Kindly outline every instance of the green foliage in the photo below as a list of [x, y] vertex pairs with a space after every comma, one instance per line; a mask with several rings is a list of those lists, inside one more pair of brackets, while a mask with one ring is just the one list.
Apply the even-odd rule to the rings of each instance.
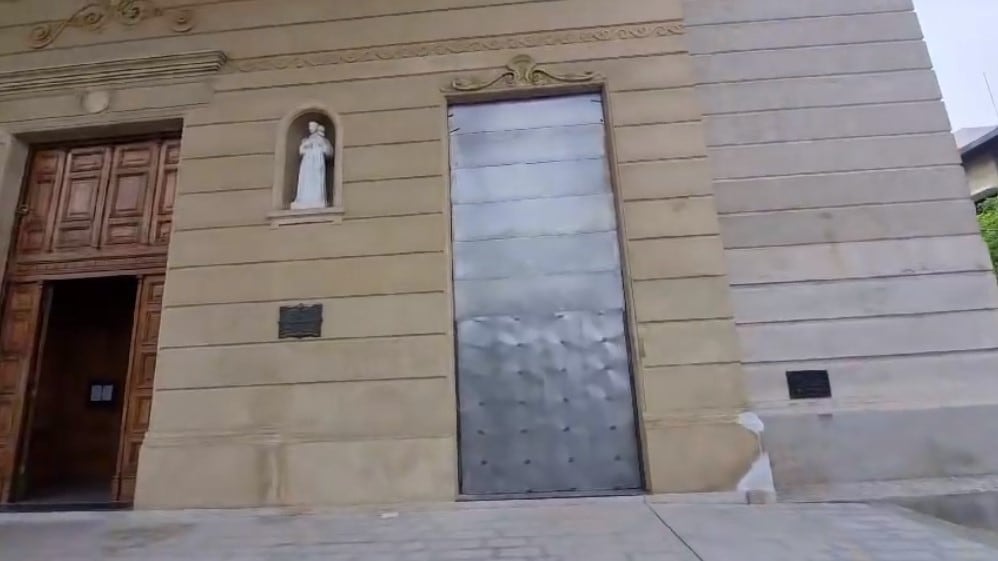
[[998, 198], [991, 198], [984, 201], [978, 205], [978, 219], [981, 226], [983, 237], [990, 251], [991, 257], [997, 273], [998, 271]]

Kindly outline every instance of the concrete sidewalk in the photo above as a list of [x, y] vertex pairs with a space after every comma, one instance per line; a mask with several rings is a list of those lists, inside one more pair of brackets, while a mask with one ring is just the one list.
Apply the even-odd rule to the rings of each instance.
[[390, 510], [354, 509], [311, 511], [272, 510], [26, 514], [0, 514], [0, 561], [168, 560], [203, 561], [321, 560], [326, 561], [437, 561], [491, 559], [502, 560], [639, 561], [998, 561], [998, 550], [963, 537], [942, 524], [924, 524], [891, 508], [851, 504], [746, 506], [717, 504], [684, 505], [658, 504], [648, 497], [411, 506]]

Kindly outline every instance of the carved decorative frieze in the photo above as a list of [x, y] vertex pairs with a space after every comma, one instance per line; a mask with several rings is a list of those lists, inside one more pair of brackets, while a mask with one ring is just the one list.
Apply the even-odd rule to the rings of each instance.
[[226, 55], [220, 51], [195, 52], [111, 60], [79, 64], [52, 66], [0, 72], [0, 96], [33, 94], [39, 92], [58, 90], [75, 90], [100, 89], [108, 85], [169, 78], [170, 79], [215, 74], [225, 65]]
[[134, 26], [145, 20], [162, 17], [167, 19], [172, 30], [179, 33], [190, 31], [194, 25], [194, 11], [189, 8], [161, 8], [152, 0], [95, 0], [89, 2], [62, 21], [42, 23], [35, 26], [31, 29], [28, 41], [30, 47], [38, 49], [51, 45], [67, 28], [71, 27], [100, 32], [108, 23], [113, 21], [126, 26]]
[[451, 82], [449, 89], [460, 92], [476, 92], [496, 87], [503, 88], [530, 87], [568, 83], [583, 83], [593, 81], [599, 77], [595, 72], [571, 73], [560, 73], [540, 67], [533, 58], [528, 55], [517, 55], [506, 65], [506, 69], [496, 76], [489, 78], [472, 77], [455, 79]]
[[234, 68], [239, 71], [248, 72], [345, 64], [487, 51], [512, 50], [559, 45], [579, 44], [673, 36], [686, 33], [683, 24], [678, 21], [664, 22], [546, 32], [506, 35], [472, 39], [462, 39], [375, 47], [360, 49], [341, 50], [302, 54], [251, 58], [233, 61]]

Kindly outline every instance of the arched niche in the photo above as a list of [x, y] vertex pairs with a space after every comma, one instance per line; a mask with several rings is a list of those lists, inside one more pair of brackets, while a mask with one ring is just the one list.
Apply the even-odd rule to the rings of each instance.
[[[336, 220], [342, 215], [342, 178], [343, 130], [339, 116], [321, 104], [313, 102], [300, 105], [286, 114], [277, 127], [273, 192], [272, 220], [276, 225], [296, 223]], [[290, 206], [296, 195], [300, 159], [299, 150], [300, 143], [308, 134], [308, 124], [312, 120], [325, 127], [327, 137], [333, 145], [333, 158], [328, 164], [326, 175], [326, 198], [328, 207], [324, 209], [291, 210]]]

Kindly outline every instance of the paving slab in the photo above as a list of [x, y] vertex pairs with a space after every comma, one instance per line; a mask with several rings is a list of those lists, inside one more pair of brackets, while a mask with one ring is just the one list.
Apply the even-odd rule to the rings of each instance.
[[705, 561], [767, 560], [775, 561], [998, 561], [998, 551], [982, 543], [964, 538], [939, 526], [921, 523], [890, 508], [856, 504], [780, 504], [759, 506], [652, 505], [657, 514]]
[[499, 502], [341, 509], [264, 509], [260, 510], [19, 514], [0, 514], [0, 561], [285, 561], [459, 561], [463, 560], [618, 561], [965, 561], [998, 561], [998, 550], [886, 508], [862, 505], [793, 505], [745, 506], [724, 504], [664, 505], [643, 497]]

